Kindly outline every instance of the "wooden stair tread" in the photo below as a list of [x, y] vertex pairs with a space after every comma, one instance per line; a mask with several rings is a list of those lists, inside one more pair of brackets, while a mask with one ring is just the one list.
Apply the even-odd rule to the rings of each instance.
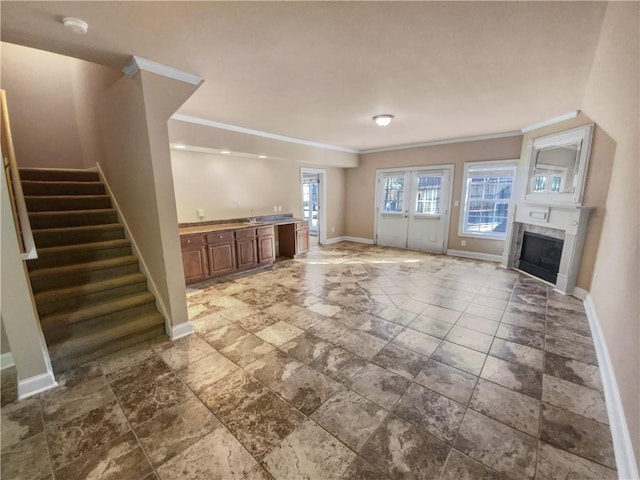
[[130, 246], [130, 241], [125, 238], [123, 239], [108, 240], [97, 242], [93, 242], [74, 244], [37, 248], [37, 250], [39, 259], [44, 256], [55, 255], [69, 254], [80, 251], [87, 250], [95, 250]]
[[68, 311], [57, 312], [53, 314], [41, 317], [40, 320], [44, 330], [81, 322], [114, 313], [119, 312], [146, 304], [154, 302], [156, 298], [149, 292], [142, 292], [124, 297], [111, 299]]
[[[49, 345], [50, 355], [54, 361], [68, 355], [94, 350], [100, 346], [118, 339], [144, 330], [155, 326], [159, 327], [164, 326], [164, 320], [161, 314], [157, 312], [151, 312], [130, 321], [124, 324], [105, 324], [102, 329], [97, 329], [89, 334], [85, 335]], [[119, 349], [114, 347], [113, 352]]]
[[99, 292], [137, 283], [146, 282], [146, 277], [140, 272], [136, 273], [126, 274], [103, 280], [99, 280], [69, 287], [46, 290], [34, 294], [34, 298], [37, 304], [41, 304], [62, 299], [66, 299], [70, 298]]
[[116, 209], [112, 208], [107, 208], [103, 209], [98, 209], [76, 210], [70, 210], [40, 211], [28, 213], [30, 218], [35, 217], [47, 217], [64, 216], [87, 215], [97, 214], [112, 213], [117, 213]]
[[87, 225], [68, 227], [46, 228], [40, 229], [36, 229], [32, 230], [34, 235], [39, 234], [71, 233], [72, 234], [77, 232], [94, 231], [105, 231], [123, 229], [122, 224], [118, 223], [110, 223], [108, 224]]
[[129, 256], [117, 257], [109, 259], [95, 261], [76, 264], [38, 269], [29, 273], [32, 280], [34, 279], [65, 274], [70, 274], [82, 271], [91, 270], [98, 270], [110, 268], [123, 265], [133, 264], [138, 262], [138, 259], [132, 255]]

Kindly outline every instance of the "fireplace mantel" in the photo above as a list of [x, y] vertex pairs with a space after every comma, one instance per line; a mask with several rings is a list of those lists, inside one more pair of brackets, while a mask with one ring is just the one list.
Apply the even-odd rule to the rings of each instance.
[[574, 293], [589, 217], [594, 208], [576, 205], [560, 204], [547, 204], [527, 202], [512, 202], [509, 207], [507, 231], [502, 265], [509, 268], [514, 268], [516, 261], [520, 254], [518, 238], [522, 231], [529, 225], [562, 231], [564, 235], [564, 241], [559, 269], [555, 289], [561, 293], [570, 295]]

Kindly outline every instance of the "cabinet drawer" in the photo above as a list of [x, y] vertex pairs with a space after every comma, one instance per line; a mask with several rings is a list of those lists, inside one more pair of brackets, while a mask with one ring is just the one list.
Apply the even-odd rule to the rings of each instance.
[[308, 222], [300, 222], [296, 223], [296, 230], [299, 230], [308, 229]]
[[206, 234], [206, 242], [211, 244], [212, 243], [228, 243], [233, 241], [233, 231], [219, 231], [217, 232], [213, 232]]
[[273, 235], [274, 233], [273, 226], [267, 226], [265, 227], [261, 227], [257, 228], [257, 236]]
[[256, 234], [256, 229], [254, 228], [249, 228], [245, 229], [237, 230], [235, 232], [235, 238], [238, 239], [250, 239], [255, 238]]
[[189, 249], [200, 248], [204, 245], [203, 236], [201, 235], [191, 235], [187, 236], [180, 236], [181, 245], [182, 249]]

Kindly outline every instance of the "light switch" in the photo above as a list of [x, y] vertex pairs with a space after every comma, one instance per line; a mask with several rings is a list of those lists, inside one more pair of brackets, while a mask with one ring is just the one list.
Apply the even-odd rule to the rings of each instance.
[[278, 212], [282, 212], [282, 206], [278, 206]]
[[278, 207], [276, 206], [274, 206], [273, 209], [274, 212], [277, 212], [278, 211]]
[[204, 209], [200, 208], [198, 209], [197, 210], [197, 217], [201, 219], [203, 219], [205, 217], [205, 213]]

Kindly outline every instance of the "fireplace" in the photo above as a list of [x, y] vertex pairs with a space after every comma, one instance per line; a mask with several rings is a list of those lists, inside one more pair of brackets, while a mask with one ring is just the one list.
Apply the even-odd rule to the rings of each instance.
[[519, 261], [519, 269], [524, 271], [549, 282], [555, 284], [557, 279], [564, 241], [563, 240], [532, 232], [524, 231]]
[[[593, 208], [575, 205], [548, 204], [544, 205], [525, 202], [510, 203], [508, 217], [509, 215], [503, 262], [504, 267], [518, 268], [554, 284], [557, 291], [566, 294], [573, 294], [578, 274], [589, 216]], [[529, 253], [521, 254], [530, 248], [542, 250], [543, 246], [534, 247], [540, 236], [553, 243], [544, 248], [543, 261], [530, 259]], [[546, 277], [540, 274], [541, 262], [543, 268], [551, 271], [550, 276]], [[533, 264], [533, 269], [527, 269], [526, 263]], [[525, 236], [529, 245], [525, 250], [524, 246]], [[559, 252], [559, 258], [552, 261], [547, 257], [557, 257]], [[558, 262], [551, 268], [549, 264]]]

